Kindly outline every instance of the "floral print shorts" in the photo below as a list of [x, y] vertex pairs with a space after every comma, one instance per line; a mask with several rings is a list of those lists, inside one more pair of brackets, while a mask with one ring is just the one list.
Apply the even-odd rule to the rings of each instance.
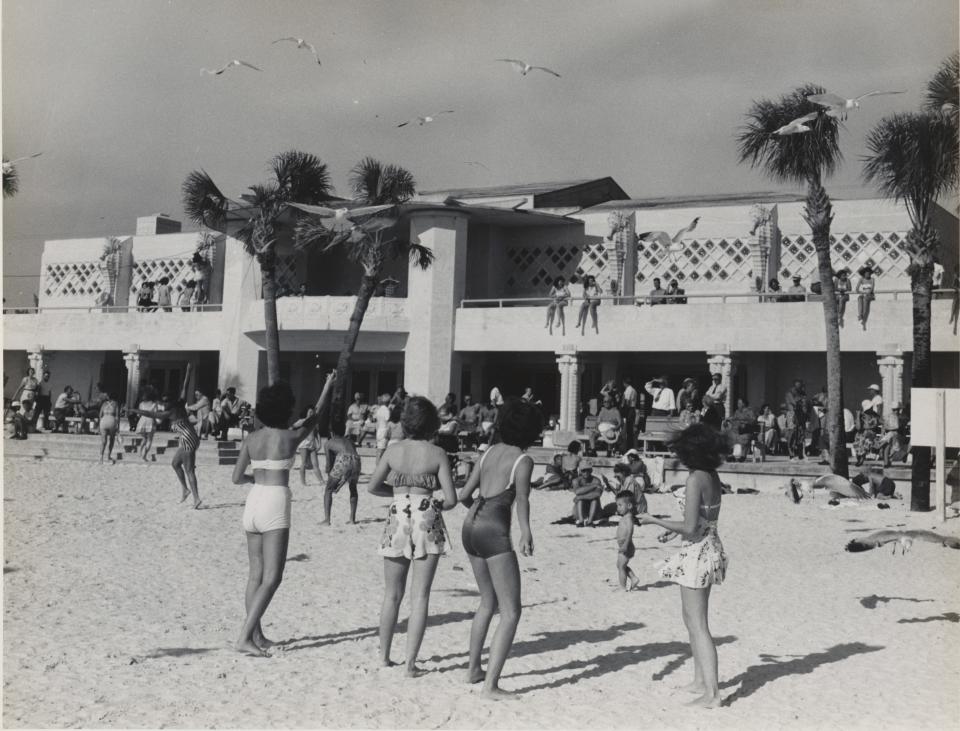
[[446, 531], [440, 508], [434, 506], [434, 500], [428, 495], [402, 495], [396, 496], [388, 511], [388, 518], [377, 554], [385, 557], [415, 559], [434, 554], [441, 555], [446, 552]]

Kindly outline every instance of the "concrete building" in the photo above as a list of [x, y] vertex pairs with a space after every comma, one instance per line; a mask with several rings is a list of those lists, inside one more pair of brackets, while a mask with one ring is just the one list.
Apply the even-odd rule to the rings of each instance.
[[[808, 291], [817, 261], [798, 195], [770, 194], [633, 200], [610, 178], [557, 183], [427, 192], [403, 207], [400, 227], [435, 253], [434, 265], [425, 272], [402, 261], [387, 262], [384, 274], [398, 283], [372, 299], [357, 346], [349, 388], [371, 397], [400, 386], [438, 401], [449, 391], [484, 398], [493, 385], [513, 394], [530, 385], [563, 426], [573, 427], [585, 401], [608, 379], [630, 375], [638, 387], [650, 377], [668, 374], [675, 389], [687, 375], [707, 386], [711, 372], [723, 373], [731, 400], [742, 395], [753, 405], [779, 404], [792, 379], [803, 378], [812, 393], [825, 383], [823, 308], [815, 296], [799, 302], [765, 302], [756, 284], [777, 276], [786, 287], [797, 274]], [[264, 320], [258, 264], [227, 234], [182, 233], [177, 223], [162, 215], [138, 219], [135, 236], [46, 241], [43, 254], [38, 309], [4, 314], [5, 396], [11, 397], [27, 367], [50, 370], [54, 396], [68, 383], [85, 395], [100, 381], [130, 402], [146, 382], [166, 391], [176, 390], [190, 362], [195, 386], [208, 393], [232, 385], [251, 403], [265, 379]], [[841, 338], [846, 404], [855, 408], [868, 384], [882, 381], [885, 400], [904, 401], [909, 392], [912, 313], [903, 241], [911, 225], [902, 206], [883, 200], [834, 200], [833, 265], [855, 271], [867, 263], [878, 270], [876, 298], [866, 330], [856, 323], [856, 296], [851, 297]], [[334, 365], [353, 306], [361, 269], [342, 253], [298, 252], [285, 240], [279, 246], [278, 280], [293, 290], [306, 282], [307, 296], [280, 297], [281, 373], [305, 404], [315, 397], [321, 371]], [[544, 329], [545, 297], [555, 276], [594, 275], [607, 295], [599, 308], [599, 332], [575, 329], [579, 300], [567, 308], [566, 334]], [[195, 254], [201, 258], [208, 304], [190, 311], [138, 312], [135, 297], [142, 283], [168, 276], [176, 294], [196, 275]], [[936, 385], [959, 386], [957, 334], [950, 321], [951, 299], [946, 295], [933, 301], [933, 366]], [[652, 278], [677, 279], [687, 295], [686, 304], [634, 304], [650, 292]], [[936, 218], [943, 237], [947, 280], [957, 260], [957, 218], [941, 208]], [[642, 237], [646, 231], [678, 232], [696, 218], [698, 224], [674, 245]]]

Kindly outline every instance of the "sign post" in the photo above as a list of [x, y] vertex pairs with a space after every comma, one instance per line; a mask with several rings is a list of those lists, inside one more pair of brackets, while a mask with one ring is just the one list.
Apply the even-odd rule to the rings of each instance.
[[946, 519], [946, 500], [947, 502], [945, 479], [945, 449], [946, 427], [946, 393], [942, 390], [937, 390], [936, 395], [935, 480], [937, 518], [943, 523]]
[[935, 478], [934, 482], [936, 515], [941, 522], [946, 520], [947, 497], [945, 476], [946, 472], [946, 446], [960, 447], [960, 389], [912, 388], [911, 393], [911, 445], [933, 447], [935, 451]]

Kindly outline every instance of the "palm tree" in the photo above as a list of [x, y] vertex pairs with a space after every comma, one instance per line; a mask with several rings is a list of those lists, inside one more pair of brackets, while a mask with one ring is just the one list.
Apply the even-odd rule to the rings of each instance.
[[241, 222], [240, 228], [231, 234], [242, 242], [247, 253], [257, 258], [262, 276], [268, 384], [279, 380], [279, 332], [276, 303], [277, 229], [282, 215], [292, 203], [316, 204], [330, 199], [332, 190], [326, 164], [313, 154], [292, 150], [276, 155], [269, 164], [274, 178], [267, 183], [250, 186], [250, 193], [241, 196], [241, 201], [229, 200], [205, 171], [195, 170], [188, 175], [182, 186], [184, 208], [188, 217], [196, 223], [225, 232], [230, 222]]
[[[387, 260], [407, 259], [425, 270], [433, 262], [433, 251], [410, 240], [396, 208], [384, 210], [355, 223], [349, 232], [334, 232], [324, 225], [323, 220], [308, 216], [299, 220], [295, 232], [295, 244], [301, 248], [322, 244], [325, 251], [337, 246], [345, 246], [348, 257], [362, 267], [360, 287], [338, 360], [330, 414], [334, 430], [341, 433], [349, 368], [365, 314]], [[415, 195], [415, 181], [412, 174], [402, 167], [390, 164], [385, 165], [367, 156], [352, 168], [349, 182], [355, 198], [353, 206], [400, 205]]]
[[956, 52], [941, 63], [940, 67], [928, 83], [926, 97], [924, 105], [925, 110], [934, 113], [939, 113], [952, 119], [956, 126], [960, 117], [960, 88], [957, 83], [960, 78], [960, 55]]
[[3, 165], [2, 184], [3, 182], [3, 198], [13, 197], [19, 191], [19, 178], [16, 168], [10, 163], [4, 160]]
[[[929, 103], [927, 112], [896, 114], [882, 119], [869, 133], [866, 141], [869, 154], [865, 159], [864, 178], [875, 184], [883, 195], [904, 203], [912, 226], [904, 245], [910, 261], [907, 271], [911, 279], [913, 334], [911, 385], [915, 388], [926, 388], [932, 385], [931, 358], [931, 296], [934, 266], [940, 242], [930, 217], [931, 210], [940, 196], [956, 186], [958, 178], [958, 150], [956, 114], [942, 112], [943, 102], [937, 100]], [[911, 510], [927, 510], [930, 506], [930, 447], [914, 446], [913, 450]], [[930, 83], [928, 101], [934, 96], [935, 87], [942, 85], [942, 75], [952, 62], [954, 99], [957, 92], [957, 55], [948, 60]]]
[[[846, 477], [848, 473], [848, 462], [844, 438], [840, 343], [836, 300], [830, 254], [830, 228], [833, 217], [831, 201], [821, 181], [835, 172], [843, 158], [838, 143], [840, 124], [807, 98], [811, 95], [825, 93], [824, 88], [808, 83], [774, 101], [764, 99], [754, 102], [747, 114], [747, 122], [737, 135], [740, 162], [749, 162], [751, 167], [760, 169], [773, 180], [806, 184], [807, 192], [803, 216], [810, 228], [817, 255], [821, 286], [826, 337], [826, 361], [828, 400], [827, 409], [828, 434], [831, 447], [830, 464], [832, 473]], [[812, 112], [818, 112], [817, 117], [808, 124], [811, 132], [780, 136], [772, 134], [776, 129]]]

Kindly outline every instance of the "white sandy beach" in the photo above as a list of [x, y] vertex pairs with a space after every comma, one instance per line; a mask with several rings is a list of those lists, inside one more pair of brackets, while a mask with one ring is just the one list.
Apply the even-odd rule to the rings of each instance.
[[[378, 670], [376, 626], [382, 593], [381, 562], [376, 553], [386, 501], [361, 493], [360, 526], [346, 526], [347, 494], [336, 496], [333, 528], [321, 530], [322, 499], [314, 480], [303, 490], [295, 477], [293, 525], [286, 576], [264, 620], [265, 634], [286, 644], [271, 660], [241, 656], [229, 649], [242, 621], [247, 558], [240, 520], [246, 488], [229, 484], [230, 468], [199, 468], [200, 490], [208, 509], [195, 512], [178, 503], [179, 489], [167, 464], [106, 466], [80, 461], [7, 459], [4, 469], [4, 727], [230, 727], [505, 728], [641, 727], [654, 728], [948, 728], [960, 720], [960, 552], [921, 542], [905, 558], [883, 549], [852, 555], [842, 549], [850, 538], [893, 525], [958, 533], [957, 520], [936, 527], [932, 516], [908, 514], [902, 501], [883, 512], [873, 504], [825, 510], [826, 498], [794, 506], [779, 494], [725, 496], [719, 528], [731, 561], [727, 582], [713, 591], [710, 621], [718, 646], [724, 707], [711, 711], [687, 709], [673, 687], [689, 681], [692, 667], [676, 586], [659, 581], [652, 565], [676, 548], [656, 543], [657, 528], [637, 528], [635, 567], [644, 589], [630, 594], [616, 590], [614, 528], [579, 529], [550, 523], [569, 510], [567, 494], [536, 493], [532, 500], [535, 557], [522, 559], [524, 612], [514, 650], [504, 670], [503, 687], [520, 692], [519, 701], [488, 702], [463, 681], [470, 618], [478, 596], [459, 538], [463, 508], [447, 514], [454, 546], [438, 570], [421, 658], [428, 675], [409, 681], [400, 668]], [[677, 514], [672, 497], [654, 494], [650, 512]], [[404, 634], [396, 635], [394, 659], [402, 658]]]

